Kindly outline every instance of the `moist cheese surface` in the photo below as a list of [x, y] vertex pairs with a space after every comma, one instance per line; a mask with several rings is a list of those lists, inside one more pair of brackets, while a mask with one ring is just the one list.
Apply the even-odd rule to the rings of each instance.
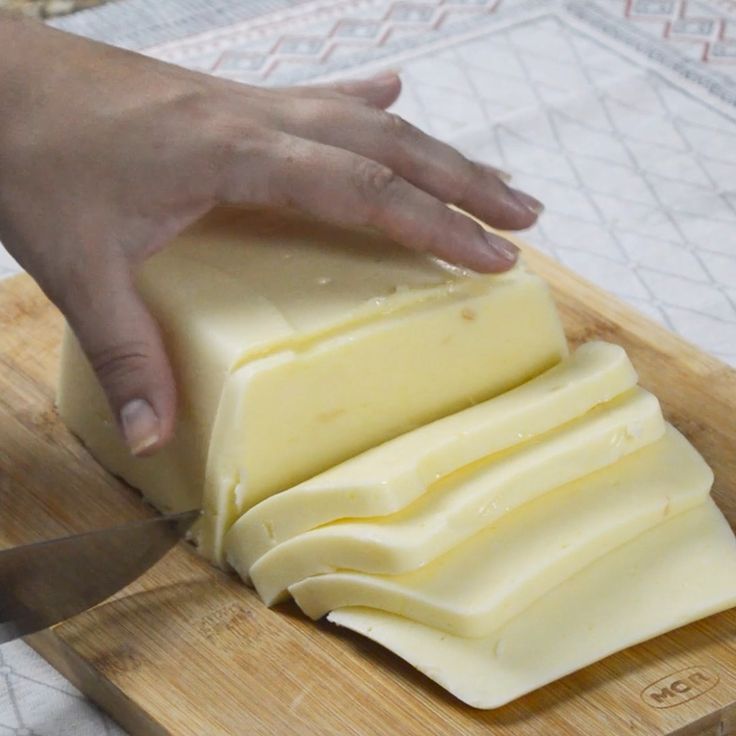
[[606, 466], [662, 436], [665, 427], [657, 399], [642, 389], [636, 388], [551, 432], [498, 455], [493, 455], [440, 479], [412, 504], [389, 516], [360, 520], [337, 521], [297, 536], [273, 548], [246, 570], [263, 600], [269, 605], [283, 599], [289, 586], [311, 575], [345, 569], [396, 574], [421, 567], [511, 511], [570, 481]]
[[349, 570], [309, 577], [289, 587], [289, 591], [303, 611], [315, 619], [339, 607], [362, 606], [396, 613], [459, 636], [476, 637], [488, 635], [524, 609], [537, 598], [600, 557], [661, 522], [705, 501], [713, 479], [711, 470], [687, 441], [670, 426], [663, 438], [605, 468], [559, 488], [509, 514], [422, 568], [400, 575], [370, 575]]
[[175, 440], [151, 459], [132, 459], [120, 440], [101, 391], [73, 336], [65, 335], [58, 403], [62, 418], [106, 467], [139, 489], [161, 510], [177, 510], [202, 505], [205, 515], [197, 531], [200, 551], [221, 565], [223, 536], [237, 517], [259, 501], [400, 434], [511, 389], [558, 363], [568, 353], [563, 332], [546, 284], [520, 266], [505, 274], [482, 276], [450, 267], [429, 256], [413, 253], [370, 232], [341, 229], [283, 214], [229, 210], [216, 212], [177, 238], [169, 247], [145, 263], [138, 278], [140, 289], [161, 327], [179, 385], [180, 411]]
[[482, 638], [458, 637], [391, 613], [359, 607], [338, 609], [327, 616], [331, 621], [358, 632], [390, 649], [465, 703], [478, 708], [494, 708], [617, 651], [736, 605], [736, 541], [730, 526], [710, 498], [705, 503], [665, 521], [601, 558], [560, 584], [492, 634]]
[[307, 615], [327, 618], [383, 644], [471, 706], [493, 708], [611, 653], [736, 603], [736, 539], [710, 498], [711, 470], [686, 439], [665, 423], [657, 398], [636, 385], [637, 375], [622, 348], [603, 343], [584, 344], [569, 358], [564, 333], [546, 284], [520, 264], [505, 274], [480, 276], [409, 251], [370, 232], [342, 229], [279, 213], [218, 210], [179, 236], [172, 245], [145, 263], [137, 278], [141, 293], [159, 323], [177, 378], [180, 407], [175, 440], [152, 458], [132, 458], [121, 442], [99, 385], [69, 330], [64, 337], [58, 403], [62, 418], [104, 466], [132, 484], [163, 511], [204, 508], [196, 536], [200, 551], [220, 566], [229, 562], [269, 606], [291, 594]]
[[233, 526], [226, 539], [226, 549], [229, 561], [244, 575], [256, 561], [271, 548], [303, 532], [342, 518], [381, 516], [394, 513], [416, 499], [441, 477], [480, 459], [517, 445], [571, 420], [635, 386], [637, 375], [623, 349], [610, 343], [593, 342], [581, 346], [566, 360], [537, 377], [497, 397], [409, 432], [346, 461], [284, 492], [273, 495], [244, 514]]

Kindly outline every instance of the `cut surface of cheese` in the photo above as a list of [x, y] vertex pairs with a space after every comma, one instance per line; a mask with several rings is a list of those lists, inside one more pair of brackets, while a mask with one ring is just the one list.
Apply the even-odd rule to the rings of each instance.
[[249, 575], [263, 601], [269, 605], [283, 599], [289, 586], [311, 576], [343, 569], [394, 574], [411, 571], [423, 566], [512, 510], [552, 489], [611, 464], [628, 454], [658, 439], [664, 434], [665, 426], [657, 398], [639, 388], [635, 388], [609, 402], [595, 408], [580, 418], [518, 447], [477, 462], [439, 480], [414, 502], [395, 514], [363, 520], [340, 521], [303, 533], [271, 549], [248, 570], [237, 571], [244, 577]]
[[369, 450], [290, 489], [272, 496], [253, 507], [234, 524], [226, 537], [226, 553], [238, 570], [248, 570], [255, 561], [273, 547], [303, 532], [342, 518], [381, 516], [396, 512], [414, 500], [439, 478], [480, 459], [534, 437], [569, 421], [633, 387], [637, 380], [636, 373], [622, 347], [602, 342], [591, 342], [580, 347], [567, 359], [527, 383], [476, 406], [438, 420]]
[[483, 638], [460, 638], [397, 615], [366, 608], [344, 608], [331, 612], [327, 619], [370, 638], [397, 654], [465, 703], [478, 708], [494, 708], [617, 651], [709, 615], [736, 606], [736, 540], [730, 526], [710, 498], [705, 503], [676, 516], [646, 532], [588, 566], [552, 590], [492, 634]]
[[412, 253], [372, 233], [332, 227], [287, 214], [230, 210], [214, 212], [144, 264], [138, 277], [140, 291], [160, 325], [178, 382], [180, 405], [176, 436], [169, 446], [149, 459], [132, 458], [119, 438], [100, 387], [73, 337], [65, 337], [58, 402], [62, 418], [104, 466], [140, 489], [149, 500], [164, 511], [203, 505], [205, 513], [197, 533], [201, 552], [221, 564], [223, 535], [239, 514], [266, 496], [294, 485], [354, 455], [423, 424], [478, 403], [522, 383], [558, 363], [568, 353], [563, 332], [546, 284], [520, 265], [505, 274], [481, 276], [456, 269], [423, 254]]
[[461, 637], [482, 637], [491, 633], [551, 589], [599, 557], [668, 518], [704, 502], [714, 478], [711, 469], [686, 439], [670, 426], [663, 438], [609, 466], [546, 494], [507, 515], [425, 567], [403, 575], [385, 576], [345, 571], [311, 577], [288, 588], [301, 610], [315, 619], [337, 608], [360, 606], [392, 612]]
[[[415, 311], [355, 327], [349, 333], [330, 337], [303, 351], [284, 351], [244, 365], [231, 375], [214, 429], [207, 471], [211, 478], [227, 477], [235, 469], [238, 481], [232, 494], [205, 497], [205, 511], [218, 521], [215, 547], [222, 545], [220, 536], [241, 514], [268, 495], [287, 488], [351, 456], [424, 423], [504, 391], [560, 359], [548, 353], [549, 344], [524, 356], [524, 366], [519, 366], [516, 355], [521, 348], [520, 335], [526, 333], [531, 343], [533, 324], [521, 325], [516, 313], [527, 309], [538, 312], [535, 296], [549, 297], [536, 289], [533, 281], [520, 282], [497, 284], [484, 295], [465, 297], [460, 304], [432, 304]], [[474, 320], [464, 320], [463, 309], [473, 310]], [[222, 504], [232, 499], [232, 509]], [[502, 314], [511, 322], [503, 325]]]

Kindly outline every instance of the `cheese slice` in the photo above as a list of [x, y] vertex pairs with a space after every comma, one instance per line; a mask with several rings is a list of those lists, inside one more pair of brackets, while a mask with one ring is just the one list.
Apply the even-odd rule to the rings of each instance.
[[179, 385], [180, 414], [176, 437], [165, 450], [148, 459], [133, 459], [120, 441], [102, 393], [75, 340], [68, 332], [64, 341], [58, 403], [61, 416], [103, 465], [136, 487], [158, 508], [168, 511], [203, 505], [205, 514], [196, 534], [202, 553], [222, 564], [222, 539], [229, 526], [252, 505], [392, 437], [511, 389], [555, 365], [568, 354], [563, 332], [546, 284], [520, 265], [505, 274], [481, 276], [448, 266], [426, 255], [411, 252], [372, 233], [337, 228], [284, 214], [224, 210], [215, 212], [143, 265], [138, 280], [141, 292], [161, 326]]
[[714, 478], [711, 469], [685, 438], [670, 426], [663, 438], [605, 468], [551, 492], [509, 514], [423, 568], [402, 575], [386, 576], [344, 571], [307, 578], [288, 589], [304, 613], [315, 619], [339, 607], [362, 606], [392, 612], [462, 637], [481, 637], [490, 634], [542, 595], [596, 559], [667, 518], [704, 502]]
[[461, 638], [394, 614], [366, 608], [342, 608], [329, 614], [328, 620], [367, 636], [398, 655], [464, 702], [477, 708], [495, 708], [610, 654], [683, 625], [736, 605], [736, 540], [727, 522], [710, 498], [705, 503], [672, 518], [604, 556], [553, 589], [498, 630], [484, 638]]
[[628, 454], [660, 438], [665, 428], [658, 402], [654, 396], [639, 388], [635, 388], [560, 428], [511, 450], [487, 458], [441, 479], [413, 503], [395, 514], [363, 520], [340, 521], [301, 534], [271, 549], [248, 570], [238, 570], [236, 558], [230, 560], [241, 575], [249, 576], [263, 600], [270, 605], [284, 598], [288, 587], [310, 576], [342, 569], [397, 574], [422, 567], [513, 509], [561, 485], [611, 464]]
[[241, 571], [246, 570], [271, 548], [303, 532], [342, 518], [380, 516], [394, 513], [416, 499], [437, 479], [473, 462], [532, 438], [581, 415], [633, 387], [638, 378], [622, 347], [602, 342], [591, 342], [580, 347], [566, 360], [526, 383], [497, 397], [404, 434], [326, 471], [288, 490], [270, 497], [253, 507], [234, 524], [226, 537], [226, 553], [232, 564]]

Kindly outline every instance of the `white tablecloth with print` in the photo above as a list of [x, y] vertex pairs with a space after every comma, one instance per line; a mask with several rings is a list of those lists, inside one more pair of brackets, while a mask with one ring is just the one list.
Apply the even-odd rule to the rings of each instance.
[[[592, 2], [552, 0], [315, 0], [123, 0], [55, 22], [58, 26], [180, 64], [251, 83], [272, 85], [306, 83], [394, 68], [401, 70], [405, 89], [394, 110], [472, 156], [513, 172], [516, 184], [544, 200], [548, 212], [527, 238], [575, 270], [723, 360], [736, 366], [736, 1], [596, 0]], [[80, 736], [122, 732], [20, 641], [0, 647], [0, 735]], [[20, 270], [0, 248], [0, 277]]]

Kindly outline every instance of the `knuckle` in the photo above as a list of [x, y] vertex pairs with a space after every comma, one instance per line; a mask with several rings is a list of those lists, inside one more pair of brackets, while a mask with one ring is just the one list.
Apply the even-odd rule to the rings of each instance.
[[329, 97], [315, 98], [309, 98], [300, 101], [295, 121], [297, 125], [304, 123], [311, 129], [323, 128], [342, 129], [349, 129], [356, 124], [356, 115], [361, 109], [346, 98], [341, 96], [337, 93], [331, 92]]
[[308, 98], [300, 101], [300, 107], [307, 118], [319, 123], [343, 122], [348, 112], [348, 106], [338, 98], [337, 93], [331, 92], [325, 97], [320, 97]]
[[381, 114], [384, 130], [388, 136], [395, 138], [406, 138], [416, 130], [413, 126], [400, 116], [394, 113], [385, 112]]
[[174, 91], [173, 106], [180, 118], [190, 124], [204, 124], [211, 116], [212, 112], [217, 106], [217, 100], [213, 98], [212, 90], [207, 85], [193, 85], [189, 82], [185, 90]]
[[314, 154], [311, 145], [302, 139], [284, 134], [279, 134], [273, 138], [273, 145], [271, 154], [272, 162], [264, 167], [261, 175], [251, 179], [249, 191], [253, 193], [251, 200], [273, 207], [302, 210], [306, 205], [303, 190], [299, 183], [303, 171], [318, 171], [321, 162]]
[[234, 157], [238, 155], [242, 144], [239, 132], [237, 134], [232, 126], [224, 125], [217, 125], [214, 130], [210, 140], [207, 154], [210, 160], [219, 172], [230, 165]]
[[267, 132], [258, 126], [230, 121], [218, 125], [204, 153], [206, 164], [213, 182], [212, 186], [217, 200], [224, 204], [246, 201], [256, 204], [260, 202], [259, 189], [255, 172], [263, 169], [269, 146]]
[[451, 187], [453, 194], [451, 201], [458, 203], [462, 203], [467, 202], [475, 190], [483, 186], [485, 179], [484, 172], [478, 164], [469, 160], [463, 156], [459, 155], [458, 166], [455, 167], [455, 174], [452, 178]]
[[461, 155], [461, 162], [466, 174], [466, 179], [470, 184], [479, 185], [489, 180], [489, 171], [477, 162], [471, 160]]
[[455, 211], [443, 204], [435, 208], [431, 214], [428, 213], [427, 221], [432, 224], [427, 229], [427, 249], [436, 254], [444, 255], [455, 246], [471, 241], [476, 235], [477, 226], [470, 217]]
[[390, 168], [374, 161], [366, 159], [360, 161], [355, 165], [354, 174], [354, 183], [359, 193], [365, 198], [372, 201], [389, 199], [394, 196], [399, 184], [399, 176]]
[[215, 163], [224, 168], [251, 152], [256, 148], [263, 138], [263, 132], [260, 126], [241, 120], [234, 120], [228, 117], [224, 120], [214, 121], [209, 143], [209, 150], [208, 154]]
[[101, 383], [106, 386], [118, 386], [136, 380], [147, 371], [152, 359], [151, 353], [147, 343], [140, 341], [130, 341], [94, 350], [88, 351], [88, 358], [92, 367]]
[[[441, 206], [434, 213], [433, 224], [435, 226], [428, 228], [426, 241], [424, 244], [424, 249], [436, 253], [444, 252], [449, 242], [451, 242], [457, 233], [464, 232], [463, 223], [448, 207]], [[466, 220], [465, 216], [460, 216]]]

